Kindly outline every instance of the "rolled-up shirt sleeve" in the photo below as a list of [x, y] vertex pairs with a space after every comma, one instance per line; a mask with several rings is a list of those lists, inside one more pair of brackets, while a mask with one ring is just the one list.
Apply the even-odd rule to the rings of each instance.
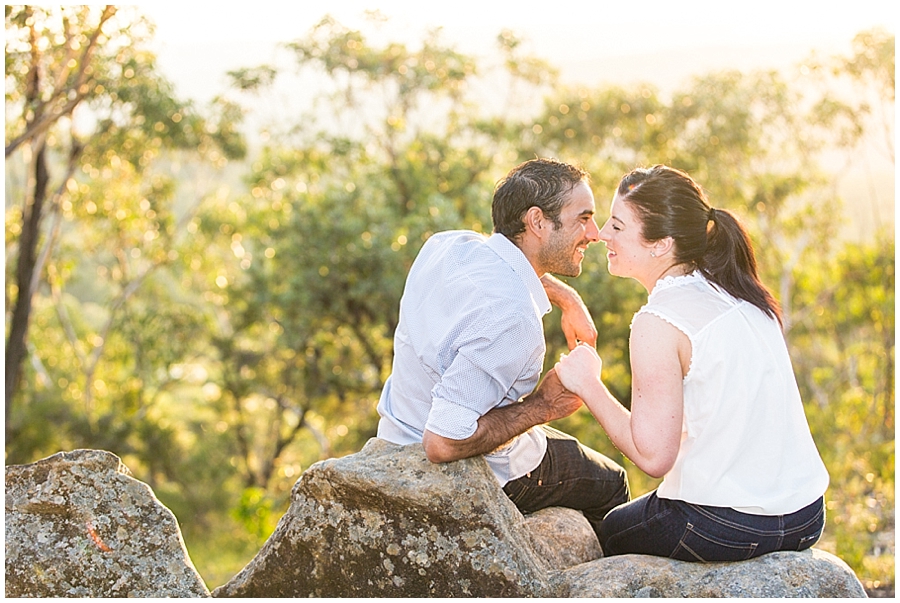
[[537, 384], [543, 359], [542, 346], [536, 348], [525, 341], [535, 328], [523, 328], [522, 317], [499, 315], [489, 311], [478, 313], [462, 331], [453, 348], [455, 353], [432, 391], [432, 405], [425, 427], [432, 433], [455, 440], [465, 440], [475, 434], [479, 418], [495, 407], [514, 402], [531, 392]]

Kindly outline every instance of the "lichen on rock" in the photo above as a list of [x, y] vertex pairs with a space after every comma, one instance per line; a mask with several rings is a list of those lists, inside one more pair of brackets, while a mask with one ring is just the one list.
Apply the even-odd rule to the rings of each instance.
[[78, 450], [57, 454], [31, 464], [6, 466], [5, 487], [5, 593], [7, 597], [209, 597], [209, 592], [190, 560], [174, 515], [158, 501], [147, 485], [133, 478], [119, 458], [109, 452], [93, 450]]

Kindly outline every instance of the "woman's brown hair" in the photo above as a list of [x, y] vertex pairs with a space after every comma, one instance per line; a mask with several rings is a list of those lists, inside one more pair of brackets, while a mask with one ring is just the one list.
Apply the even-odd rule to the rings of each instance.
[[616, 193], [639, 214], [642, 224], [642, 237], [651, 243], [670, 236], [675, 242], [675, 258], [677, 263], [693, 265], [703, 273], [707, 279], [736, 298], [746, 300], [781, 323], [781, 310], [775, 298], [759, 279], [756, 260], [750, 239], [745, 229], [730, 211], [711, 208], [701, 187], [685, 172], [663, 165], [656, 165], [650, 168], [638, 168], [625, 175], [620, 182]]

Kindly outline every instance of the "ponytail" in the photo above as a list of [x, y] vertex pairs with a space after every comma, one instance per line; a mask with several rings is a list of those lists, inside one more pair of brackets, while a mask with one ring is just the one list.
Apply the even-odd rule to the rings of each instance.
[[699, 269], [709, 280], [722, 288], [734, 297], [745, 300], [757, 307], [769, 316], [782, 322], [781, 309], [772, 294], [758, 278], [757, 264], [751, 242], [746, 231], [731, 212], [711, 208], [709, 212], [710, 222], [707, 232], [707, 241], [706, 250], [696, 262]]
[[731, 212], [711, 208], [701, 187], [685, 172], [663, 165], [657, 165], [650, 168], [637, 168], [622, 178], [616, 193], [633, 207], [641, 217], [643, 239], [652, 242], [671, 236], [675, 243], [675, 259], [677, 263], [693, 265], [710, 281], [736, 298], [747, 301], [781, 323], [781, 312], [778, 303], [758, 277], [756, 260], [748, 234]]

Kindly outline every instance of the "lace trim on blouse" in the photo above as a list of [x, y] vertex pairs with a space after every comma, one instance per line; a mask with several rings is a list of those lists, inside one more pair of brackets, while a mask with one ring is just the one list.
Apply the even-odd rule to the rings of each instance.
[[652, 291], [648, 297], [648, 303], [658, 292], [674, 286], [679, 286], [699, 281], [706, 281], [706, 279], [699, 270], [697, 270], [685, 275], [675, 275], [663, 277], [657, 281]]

